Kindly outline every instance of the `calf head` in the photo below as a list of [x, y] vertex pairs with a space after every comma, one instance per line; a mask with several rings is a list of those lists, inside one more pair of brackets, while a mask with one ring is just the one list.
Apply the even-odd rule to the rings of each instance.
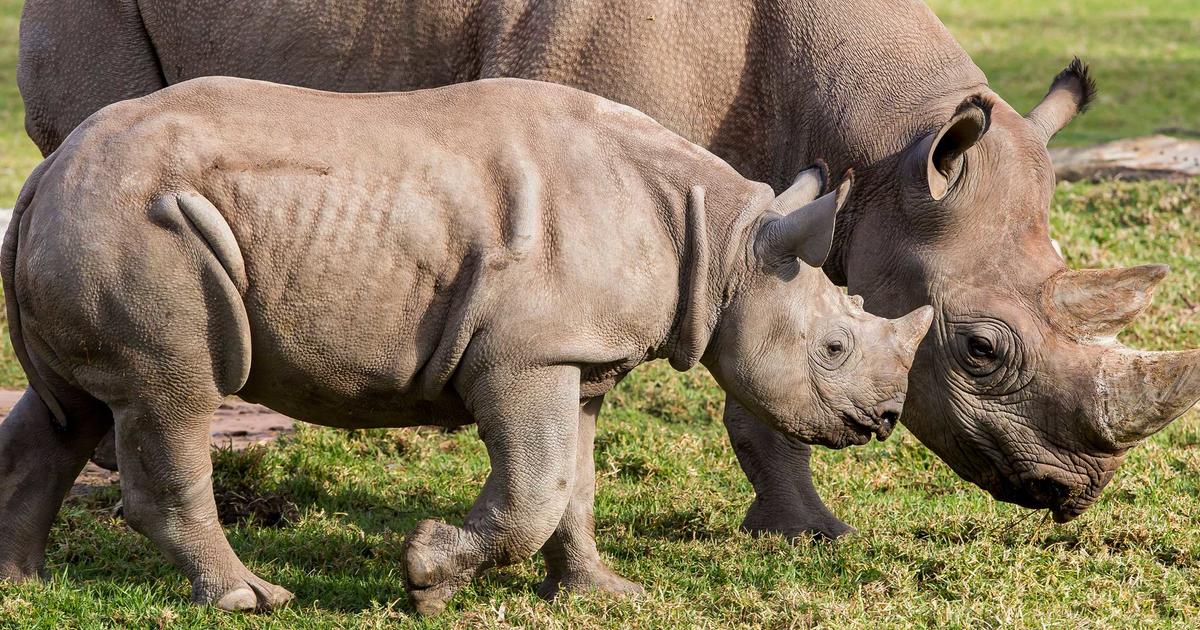
[[989, 491], [994, 497], [1032, 508], [1049, 508], [1060, 523], [1077, 516], [1095, 501], [1129, 448], [1182, 414], [1200, 397], [1200, 352], [1140, 352], [1120, 346], [1114, 336], [1144, 309], [1167, 267], [1158, 265], [1106, 270], [1068, 270], [1049, 239], [1047, 214], [1056, 181], [1045, 146], [1049, 139], [1092, 99], [1093, 88], [1085, 67], [1077, 60], [1057, 77], [1043, 102], [1023, 117], [989, 91], [966, 99], [939, 129], [919, 139], [881, 172], [862, 174], [855, 206], [871, 209], [857, 217], [843, 260], [849, 288], [864, 295], [869, 310], [886, 316], [918, 305], [931, 303], [937, 316], [912, 368], [905, 424], [959, 474]]
[[793, 186], [777, 198], [771, 208], [760, 217], [746, 244], [750, 267], [722, 315], [705, 362], [725, 391], [758, 417], [782, 432], [805, 442], [838, 448], [868, 442], [874, 433], [881, 441], [891, 433], [902, 411], [907, 388], [907, 377], [915, 352], [932, 319], [932, 309], [926, 305], [892, 321], [864, 312], [861, 298], [847, 296], [818, 269], [830, 251], [836, 213], [851, 187], [848, 177], [838, 190], [812, 202], [825, 183], [822, 167], [804, 171]]

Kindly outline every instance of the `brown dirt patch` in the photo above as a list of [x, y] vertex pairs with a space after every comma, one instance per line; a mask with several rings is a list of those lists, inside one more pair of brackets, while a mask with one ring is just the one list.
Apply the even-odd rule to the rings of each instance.
[[[294, 421], [265, 407], [231, 398], [216, 411], [211, 424], [212, 443], [216, 447], [240, 451], [251, 445], [266, 442], [293, 430]], [[119, 473], [105, 470], [89, 462], [77, 479], [72, 492], [86, 494], [98, 489], [119, 482]], [[0, 390], [0, 423], [23, 394], [23, 390]], [[265, 510], [266, 514], [261, 515], [269, 520], [275, 511], [273, 506], [250, 506], [244, 508], [251, 511]]]

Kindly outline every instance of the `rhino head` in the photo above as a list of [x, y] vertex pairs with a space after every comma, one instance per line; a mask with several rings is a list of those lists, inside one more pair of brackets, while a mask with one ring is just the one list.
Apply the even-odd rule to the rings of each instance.
[[1069, 270], [1050, 242], [1047, 215], [1056, 182], [1045, 143], [1090, 102], [1094, 90], [1086, 68], [1077, 59], [1056, 78], [1044, 100], [1024, 117], [988, 90], [966, 99], [940, 128], [916, 140], [880, 173], [862, 173], [855, 206], [872, 209], [856, 217], [843, 262], [849, 288], [866, 296], [868, 310], [885, 315], [930, 303], [937, 316], [912, 368], [905, 424], [959, 474], [1000, 499], [1032, 508], [1049, 508], [1058, 522], [1069, 521], [1094, 503], [1129, 449], [1186, 411], [1200, 396], [1200, 352], [1142, 352], [1123, 347], [1114, 337], [1148, 305], [1154, 288], [1168, 270], [1160, 264], [1109, 270]]
[[705, 363], [728, 395], [769, 425], [803, 442], [839, 448], [868, 442], [874, 434], [881, 441], [891, 433], [903, 410], [909, 371], [916, 351], [933, 317], [932, 308], [925, 305], [898, 319], [889, 320], [865, 312], [861, 298], [848, 296], [819, 271], [831, 248], [837, 211], [849, 196], [849, 177], [837, 190], [813, 201], [826, 182], [823, 165], [805, 171], [757, 220], [745, 245], [748, 267], [721, 316]]

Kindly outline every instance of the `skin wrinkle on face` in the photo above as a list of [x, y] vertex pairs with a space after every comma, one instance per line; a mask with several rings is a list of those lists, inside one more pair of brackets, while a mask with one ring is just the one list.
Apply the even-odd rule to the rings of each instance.
[[[1062, 506], [1064, 513], [1071, 513], [1084, 507], [1099, 496], [1099, 492], [1115, 470], [1121, 458], [1111, 456], [1093, 457], [1074, 451], [1068, 451], [1055, 443], [1050, 434], [1043, 434], [1041, 438], [1035, 436], [1042, 432], [1033, 426], [1024, 422], [1022, 416], [1001, 410], [994, 410], [980, 426], [984, 428], [992, 447], [985, 447], [985, 451], [999, 454], [994, 463], [1008, 476], [1026, 482], [1042, 478], [1039, 469], [1049, 467], [1059, 471], [1058, 479], [1069, 481], [1067, 500]], [[998, 418], [1007, 418], [1011, 421], [1002, 425]], [[970, 413], [969, 409], [959, 408], [960, 413]], [[1112, 464], [1105, 466], [1101, 462]]]
[[[1106, 468], [1090, 457], [1075, 454], [1056, 443], [1051, 433], [1029, 422], [1013, 408], [1037, 399], [1028, 390], [1035, 382], [1033, 365], [1026, 359], [1021, 335], [1013, 335], [1013, 348], [1023, 348], [1020, 352], [1013, 351], [1007, 355], [1010, 361], [1021, 360], [1020, 364], [998, 367], [1025, 375], [1020, 387], [1000, 392], [981, 393], [974, 386], [977, 381], [959, 365], [953, 365], [944, 371], [954, 376], [950, 384], [957, 394], [949, 397], [959, 417], [975, 417], [991, 445], [986, 445], [981, 434], [972, 441], [985, 451], [998, 455], [993, 461], [1006, 475], [1019, 483], [1037, 478], [1038, 466], [1050, 466], [1065, 474], [1070, 484], [1067, 507], [1090, 496], [1098, 496], [1099, 489], [1110, 475], [1105, 474]], [[932, 339], [942, 346], [956, 342], [956, 336], [939, 326]], [[950, 362], [955, 360], [952, 351], [941, 351], [938, 356], [949, 356]], [[1012, 401], [1012, 395], [1025, 393], [1024, 401]]]

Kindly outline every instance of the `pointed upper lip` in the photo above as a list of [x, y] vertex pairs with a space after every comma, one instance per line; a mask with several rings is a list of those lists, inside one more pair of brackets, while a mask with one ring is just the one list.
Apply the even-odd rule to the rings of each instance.
[[1044, 509], [1048, 510], [1056, 523], [1066, 523], [1079, 516], [1089, 508], [1094, 501], [1086, 496], [1086, 490], [1060, 480], [1056, 483], [1054, 478], [1047, 476], [1032, 478], [1018, 478], [1011, 481], [994, 474], [989, 476], [981, 483], [977, 483], [997, 500], [1016, 504], [1029, 509], [1037, 510]]
[[867, 435], [874, 434], [878, 441], [885, 441], [895, 428], [895, 421], [859, 411], [843, 413], [843, 416], [849, 426]]

